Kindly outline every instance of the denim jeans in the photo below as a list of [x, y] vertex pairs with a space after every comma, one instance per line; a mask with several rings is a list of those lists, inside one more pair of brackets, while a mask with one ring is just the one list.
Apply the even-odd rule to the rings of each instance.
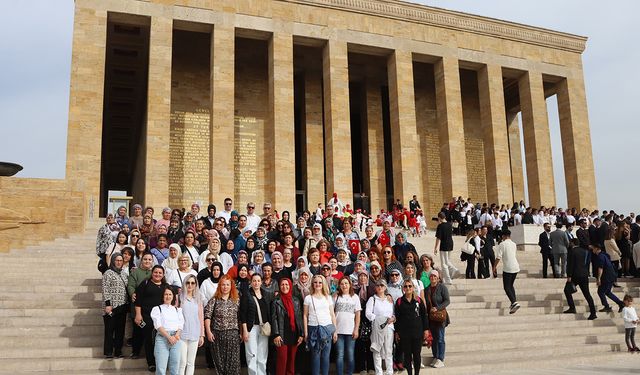
[[445, 355], [445, 329], [443, 325], [433, 325], [431, 328], [432, 338], [433, 336], [432, 351], [433, 357], [444, 361]]
[[355, 340], [353, 340], [352, 335], [340, 334], [339, 333], [337, 341], [335, 345], [336, 355], [336, 370], [338, 375], [342, 375], [345, 373], [344, 369], [346, 368], [346, 374], [353, 374], [354, 368], [354, 352]]
[[[167, 363], [169, 367], [169, 375], [178, 375], [181, 356], [181, 347], [184, 343], [180, 341], [171, 346], [165, 337], [158, 333], [156, 336], [154, 351], [156, 362], [156, 375], [166, 375]], [[167, 332], [171, 335], [175, 334], [175, 332]]]
[[[330, 357], [332, 342], [331, 337], [328, 342], [319, 353], [311, 352], [312, 375], [328, 375], [329, 371], [330, 363]], [[335, 327], [333, 325], [329, 325], [329, 332], [333, 333], [335, 331]]]

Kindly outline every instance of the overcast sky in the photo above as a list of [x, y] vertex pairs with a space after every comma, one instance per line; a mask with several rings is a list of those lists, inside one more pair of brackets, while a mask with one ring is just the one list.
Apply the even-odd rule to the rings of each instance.
[[[516, 1], [510, 0], [479, 0], [437, 1], [415, 0], [415, 2], [587, 36], [589, 40], [583, 58], [599, 203], [601, 209], [614, 209], [619, 212], [640, 211], [640, 201], [634, 193], [640, 188], [640, 168], [633, 156], [640, 148], [640, 127], [637, 123], [640, 80], [637, 66], [640, 59], [638, 15], [640, 11], [640, 2], [629, 0], [604, 3], [599, 1], [559, 0]], [[0, 160], [21, 163], [26, 169], [18, 175], [26, 177], [64, 178], [73, 15], [74, 1], [24, 0], [4, 2], [0, 8], [0, 123], [1, 135]], [[566, 206], [566, 198], [556, 100], [551, 98], [548, 102], [558, 206]]]

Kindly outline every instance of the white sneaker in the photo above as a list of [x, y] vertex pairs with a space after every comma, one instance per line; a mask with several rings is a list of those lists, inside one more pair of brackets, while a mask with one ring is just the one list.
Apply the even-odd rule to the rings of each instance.
[[438, 360], [437, 358], [434, 358], [430, 364], [429, 365], [430, 367], [434, 367], [434, 366]]
[[511, 305], [509, 313], [512, 314], [514, 314], [520, 307], [520, 306], [516, 301], [515, 303]]
[[441, 368], [445, 367], [445, 366], [444, 362], [438, 359], [437, 359], [434, 365], [432, 366], [435, 368]]

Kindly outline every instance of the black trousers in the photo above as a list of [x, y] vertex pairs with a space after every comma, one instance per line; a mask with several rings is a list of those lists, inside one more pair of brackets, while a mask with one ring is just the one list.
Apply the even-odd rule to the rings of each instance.
[[[480, 272], [480, 263], [479, 265], [478, 269], [479, 269], [478, 273], [484, 278], [490, 278], [493, 267], [495, 264], [495, 253], [492, 251], [483, 251], [483, 259], [479, 260], [479, 264], [481, 261], [483, 263], [482, 272], [481, 274]], [[491, 267], [488, 266], [491, 265]], [[496, 275], [493, 276], [496, 277]]]
[[[590, 314], [595, 316], [596, 310], [595, 305], [592, 297], [589, 291], [589, 283], [587, 278], [576, 280], [572, 279], [572, 283], [578, 287], [579, 287], [589, 306]], [[574, 300], [572, 294], [573, 291], [569, 282], [564, 289], [565, 296], [567, 300], [568, 304], [571, 309], [575, 309], [575, 305]]]
[[412, 338], [400, 338], [400, 345], [404, 357], [403, 364], [409, 375], [415, 374], [419, 374], [420, 370], [421, 361], [422, 337]]
[[144, 328], [140, 328], [139, 326], [134, 324], [133, 329], [133, 333], [132, 354], [139, 355], [141, 349], [144, 345], [145, 351], [145, 355], [148, 366], [155, 366], [154, 345], [153, 331], [154, 331], [152, 320], [149, 313], [143, 312], [142, 314], [143, 320], [146, 324]]
[[104, 355], [109, 356], [113, 355], [118, 356], [122, 354], [122, 350], [123, 344], [127, 313], [128, 311], [127, 306], [123, 305], [113, 310], [112, 315], [103, 315], [104, 329]]
[[505, 292], [511, 303], [512, 304], [516, 302], [517, 301], [516, 296], [514, 285], [517, 275], [517, 273], [511, 273], [503, 272], [503, 287]]
[[558, 277], [557, 276], [554, 271], [553, 264], [553, 257], [551, 253], [544, 253], [543, 251], [542, 256], [542, 274], [543, 278], [547, 278], [548, 273], [547, 270], [547, 266], [549, 266], [550, 267], [554, 277]]
[[371, 344], [370, 339], [364, 339], [358, 338], [355, 343], [354, 364], [354, 371], [357, 373], [364, 371], [374, 370], [373, 360], [373, 356], [370, 348]]
[[475, 271], [475, 266], [476, 258], [474, 254], [468, 255], [470, 254], [464, 254], [464, 255], [466, 262], [466, 268], [465, 275], [466, 279], [474, 279], [476, 278]]

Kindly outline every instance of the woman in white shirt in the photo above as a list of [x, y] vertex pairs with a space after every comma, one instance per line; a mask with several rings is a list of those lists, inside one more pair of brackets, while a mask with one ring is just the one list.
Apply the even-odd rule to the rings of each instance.
[[[376, 375], [381, 375], [385, 374], [389, 375], [393, 374], [393, 348], [394, 328], [393, 324], [395, 321], [394, 310], [394, 306], [390, 296], [386, 294], [386, 288], [387, 282], [383, 279], [379, 279], [375, 285], [375, 294], [367, 300], [366, 309], [366, 318], [372, 322], [371, 345], [371, 350], [373, 353], [374, 366]], [[386, 372], [382, 371], [382, 360], [384, 359], [386, 367]]]
[[317, 375], [321, 374], [328, 375], [331, 347], [331, 343], [337, 341], [336, 322], [332, 299], [330, 296], [327, 281], [322, 275], [315, 275], [312, 280], [312, 293], [304, 299], [304, 338], [311, 353], [312, 363], [312, 374]]
[[197, 277], [197, 273], [191, 266], [191, 259], [189, 255], [185, 253], [178, 257], [178, 269], [171, 272], [167, 275], [167, 283], [176, 287], [181, 288], [185, 279], [189, 275], [193, 275]]
[[150, 315], [157, 333], [155, 341], [154, 352], [156, 363], [156, 374], [165, 375], [168, 364], [170, 375], [177, 375], [179, 369], [181, 354], [181, 347], [184, 343], [180, 340], [184, 324], [184, 319], [182, 309], [175, 306], [176, 295], [170, 287], [166, 286], [163, 291], [163, 304], [153, 308]]
[[[338, 289], [334, 298], [336, 321], [336, 330], [338, 337], [336, 344], [336, 370], [338, 375], [349, 374], [353, 374], [354, 370], [354, 352], [355, 340], [359, 337], [360, 314], [362, 309], [359, 297], [354, 292], [350, 278], [342, 276], [338, 284]], [[346, 372], [344, 371], [346, 366]]]
[[195, 360], [198, 348], [204, 344], [204, 317], [203, 313], [204, 309], [200, 293], [198, 289], [197, 278], [192, 275], [187, 275], [184, 281], [180, 298], [182, 311], [184, 319], [184, 327], [182, 333], [182, 339], [183, 343], [181, 351], [180, 370], [180, 375], [194, 375], [194, 370]]

